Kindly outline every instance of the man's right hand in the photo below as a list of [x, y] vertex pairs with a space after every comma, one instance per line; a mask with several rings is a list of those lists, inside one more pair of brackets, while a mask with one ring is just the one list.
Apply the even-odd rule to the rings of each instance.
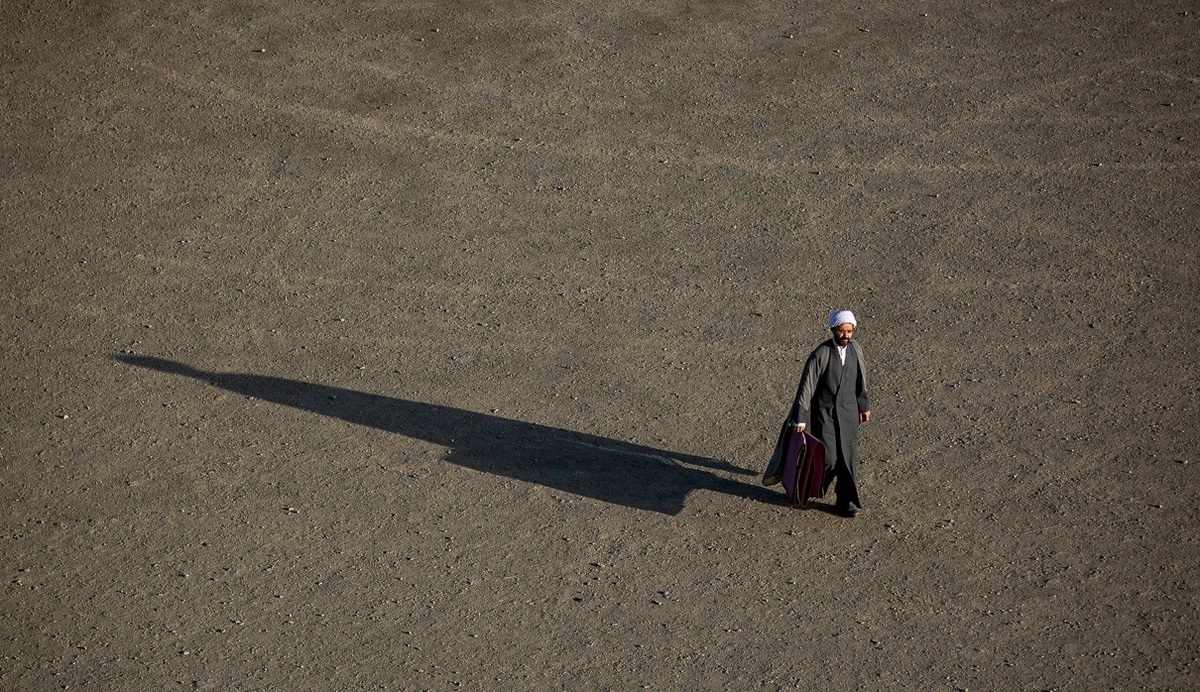
[[793, 426], [794, 432], [799, 433], [803, 433], [807, 425], [803, 424], [797, 424]]

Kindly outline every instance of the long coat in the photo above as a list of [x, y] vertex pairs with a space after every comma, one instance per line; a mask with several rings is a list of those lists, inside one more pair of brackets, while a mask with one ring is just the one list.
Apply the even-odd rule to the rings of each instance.
[[[788, 427], [804, 423], [812, 434], [820, 439], [825, 448], [826, 470], [826, 484], [838, 477], [837, 491], [839, 503], [850, 502], [860, 506], [855, 483], [858, 462], [857, 443], [860, 413], [870, 409], [866, 380], [866, 366], [861, 347], [853, 340], [849, 342], [844, 366], [838, 357], [834, 339], [829, 339], [816, 347], [808, 356], [793, 403], [766, 475], [778, 473], [779, 463], [775, 457], [782, 458], [782, 447]], [[836, 473], [840, 464], [844, 466], [844, 473]]]

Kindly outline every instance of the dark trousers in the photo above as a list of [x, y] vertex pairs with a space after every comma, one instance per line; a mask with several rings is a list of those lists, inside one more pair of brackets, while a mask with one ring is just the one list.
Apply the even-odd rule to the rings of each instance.
[[843, 459], [839, 459], [832, 469], [826, 469], [824, 482], [826, 492], [831, 484], [835, 484], [836, 498], [836, 507], [841, 508], [848, 508], [851, 503], [860, 508], [862, 507], [856, 487], [856, 481], [853, 474]]

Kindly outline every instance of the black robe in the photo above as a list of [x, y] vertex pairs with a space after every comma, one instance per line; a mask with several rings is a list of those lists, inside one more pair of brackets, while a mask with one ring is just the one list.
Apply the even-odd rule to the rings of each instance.
[[[804, 423], [812, 434], [821, 440], [825, 448], [826, 469], [825, 482], [827, 486], [836, 480], [837, 504], [843, 506], [853, 503], [861, 508], [856, 486], [858, 460], [857, 441], [860, 413], [870, 409], [866, 385], [866, 367], [860, 346], [852, 340], [847, 348], [845, 364], [838, 358], [835, 341], [830, 339], [817, 346], [807, 359], [790, 412], [782, 432], [786, 433], [789, 426]], [[765, 475], [777, 474], [785, 435], [781, 433], [780, 442]]]

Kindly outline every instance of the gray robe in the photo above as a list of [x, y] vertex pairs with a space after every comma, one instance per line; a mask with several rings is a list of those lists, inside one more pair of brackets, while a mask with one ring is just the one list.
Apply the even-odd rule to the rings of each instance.
[[[817, 346], [807, 359], [792, 407], [784, 428], [804, 423], [812, 434], [821, 440], [825, 448], [826, 470], [825, 481], [826, 487], [835, 480], [839, 506], [854, 503], [861, 508], [856, 487], [858, 458], [857, 445], [859, 414], [870, 409], [866, 385], [866, 366], [861, 347], [853, 339], [849, 342], [844, 366], [838, 357], [834, 340], [830, 339]], [[778, 474], [780, 451], [778, 447], [765, 475]]]

